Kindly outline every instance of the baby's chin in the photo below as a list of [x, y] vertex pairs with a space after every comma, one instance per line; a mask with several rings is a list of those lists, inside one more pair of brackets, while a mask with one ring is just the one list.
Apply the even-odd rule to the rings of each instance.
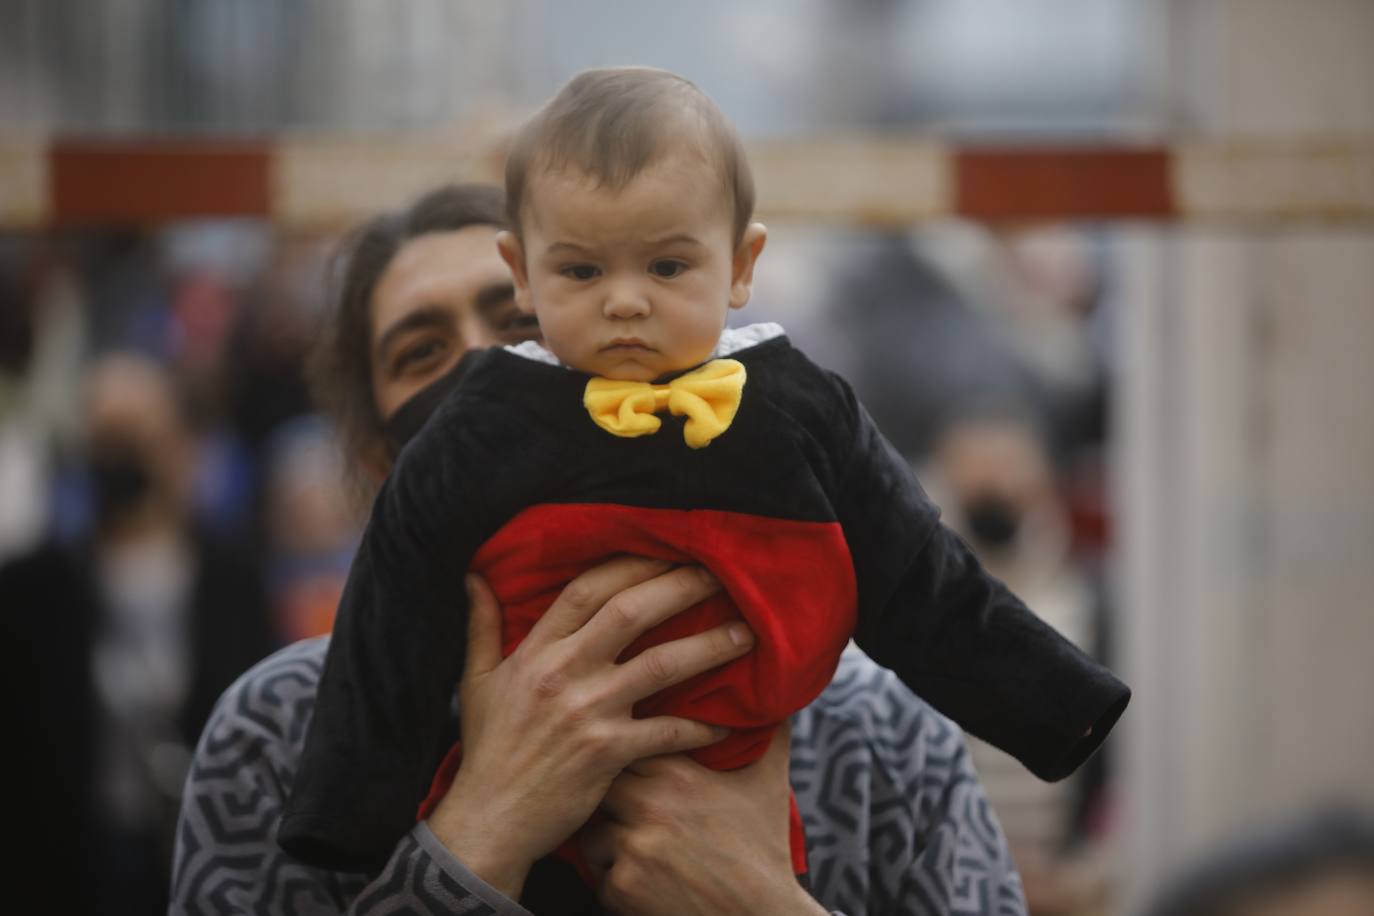
[[[613, 352], [600, 352], [584, 360], [562, 360], [566, 365], [590, 375], [614, 380], [625, 381], [651, 382], [663, 376], [679, 371], [660, 352], [653, 350], [641, 351], [628, 350]], [[688, 369], [691, 365], [680, 368]]]
[[621, 357], [594, 361], [594, 365], [584, 367], [574, 366], [591, 375], [616, 380], [629, 381], [650, 382], [674, 370], [658, 365], [657, 361], [631, 357]]
[[660, 350], [652, 347], [638, 348], [628, 347], [600, 350], [593, 353], [561, 354], [552, 350], [563, 364], [589, 375], [620, 381], [652, 382], [664, 376], [680, 373], [697, 367], [709, 358], [709, 353], [698, 359], [677, 354], [677, 360]]

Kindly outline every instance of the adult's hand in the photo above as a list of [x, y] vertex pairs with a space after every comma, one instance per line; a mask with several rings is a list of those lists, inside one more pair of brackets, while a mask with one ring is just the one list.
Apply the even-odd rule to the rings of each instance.
[[711, 770], [680, 754], [636, 762], [615, 779], [601, 806], [606, 816], [581, 834], [581, 850], [600, 879], [599, 898], [611, 912], [641, 916], [664, 914], [825, 914], [825, 910], [801, 887], [793, 873], [789, 845], [789, 730], [783, 726], [762, 758], [747, 767], [725, 772]]
[[470, 618], [467, 663], [459, 694], [465, 757], [452, 785], [429, 819], [430, 830], [474, 873], [512, 899], [517, 899], [530, 866], [586, 822], [622, 768], [640, 758], [695, 749], [722, 739], [728, 730], [674, 717], [632, 718], [632, 707], [639, 699], [744, 654], [753, 644], [752, 633], [741, 623], [734, 623], [648, 649], [621, 665], [615, 660], [641, 633], [719, 590], [719, 583], [702, 569], [625, 556], [589, 571], [572, 581], [511, 656], [502, 660], [500, 611], [493, 593], [479, 578], [469, 576]]

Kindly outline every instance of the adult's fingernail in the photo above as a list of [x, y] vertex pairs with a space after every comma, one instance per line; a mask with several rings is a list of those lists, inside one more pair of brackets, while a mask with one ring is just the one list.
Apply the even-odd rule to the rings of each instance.
[[737, 646], [744, 646], [752, 643], [752, 633], [746, 626], [740, 623], [729, 625], [728, 630], [729, 639]]

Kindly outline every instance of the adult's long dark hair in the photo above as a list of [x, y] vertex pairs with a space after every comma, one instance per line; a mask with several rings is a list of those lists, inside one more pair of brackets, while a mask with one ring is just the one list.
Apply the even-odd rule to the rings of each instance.
[[493, 185], [461, 184], [434, 189], [400, 210], [376, 216], [346, 235], [330, 262], [328, 299], [317, 340], [309, 359], [308, 374], [313, 398], [338, 427], [349, 468], [361, 493], [370, 491], [370, 482], [364, 478], [363, 469], [386, 467], [382, 420], [376, 408], [371, 359], [371, 306], [375, 287], [399, 250], [410, 240], [432, 233], [456, 231], [474, 225], [506, 226], [505, 191]]
[[[316, 344], [310, 356], [308, 374], [314, 398], [337, 425], [360, 498], [371, 493], [373, 483], [364, 477], [365, 466], [384, 467], [387, 462], [383, 422], [376, 408], [372, 380], [371, 347], [371, 307], [374, 288], [399, 250], [409, 240], [432, 233], [454, 231], [478, 224], [506, 228], [506, 197], [501, 187], [465, 184], [443, 187], [427, 193], [402, 210], [376, 216], [348, 234], [330, 261], [330, 294]], [[547, 856], [533, 865], [521, 901], [534, 912], [593, 914], [602, 912], [586, 885], [569, 863]]]

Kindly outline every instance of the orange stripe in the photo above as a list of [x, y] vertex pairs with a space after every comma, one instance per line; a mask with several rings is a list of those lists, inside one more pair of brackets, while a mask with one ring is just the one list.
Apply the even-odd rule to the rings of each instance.
[[270, 209], [270, 144], [252, 141], [103, 141], [57, 140], [50, 153], [51, 219], [58, 224], [145, 223], [179, 218], [213, 216], [267, 216]]
[[1060, 147], [978, 148], [955, 153], [955, 212], [959, 215], [982, 220], [1051, 219], [1107, 217], [1171, 218], [1177, 214], [1169, 178], [1170, 153], [1163, 149], [1113, 149]]

